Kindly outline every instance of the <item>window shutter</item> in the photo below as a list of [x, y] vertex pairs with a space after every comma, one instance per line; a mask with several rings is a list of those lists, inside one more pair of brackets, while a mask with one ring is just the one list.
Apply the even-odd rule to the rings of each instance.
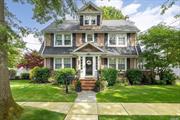
[[100, 26], [100, 15], [97, 15], [97, 25]]
[[97, 43], [98, 34], [96, 33], [94, 33], [94, 42]]
[[82, 43], [85, 43], [85, 33], [82, 33]]
[[80, 15], [80, 26], [83, 26], [83, 15]]
[[72, 37], [73, 42], [72, 42], [74, 47], [75, 45], [76, 47], [76, 33], [73, 33], [73, 39]]
[[51, 33], [51, 45], [53, 48], [54, 44], [54, 33]]
[[72, 58], [72, 69], [73, 67], [76, 71], [76, 58]]
[[127, 58], [127, 69], [130, 69], [130, 58]]
[[105, 33], [104, 36], [104, 45], [107, 46], [108, 44], [108, 33]]
[[53, 61], [54, 63], [54, 58], [50, 58], [50, 69], [53, 69], [54, 64]]
[[130, 37], [131, 33], [127, 33], [127, 45], [130, 46]]

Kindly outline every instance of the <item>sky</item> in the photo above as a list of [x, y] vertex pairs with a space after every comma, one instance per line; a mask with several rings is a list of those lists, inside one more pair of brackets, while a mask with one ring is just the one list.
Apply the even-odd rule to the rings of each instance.
[[[180, 13], [180, 1], [178, 2], [174, 5], [163, 15], [160, 14], [160, 8], [161, 6], [166, 0], [90, 0], [98, 6], [112, 6], [120, 10], [121, 10], [124, 15], [128, 15], [130, 20], [134, 22], [137, 27], [142, 31], [144, 31], [153, 26], [158, 24], [162, 22], [166, 23], [167, 25], [174, 26], [180, 28], [180, 20], [175, 19], [174, 16], [179, 13]], [[53, 21], [50, 21], [44, 24], [40, 24], [33, 19], [32, 20], [33, 13], [32, 8], [33, 10], [33, 6], [28, 4], [22, 4], [14, 3], [13, 0], [6, 0], [6, 4], [9, 10], [16, 15], [18, 19], [22, 21], [22, 25], [31, 28], [35, 28], [39, 30], [40, 31], [51, 23]], [[41, 45], [38, 38], [37, 38], [33, 36], [35, 35], [31, 34], [26, 37], [22, 39], [27, 43], [26, 47], [33, 50], [39, 50]], [[82, 0], [77, 0], [77, 3], [78, 7], [82, 7], [83, 4], [80, 1]], [[91, 1], [87, 0], [85, 1]]]

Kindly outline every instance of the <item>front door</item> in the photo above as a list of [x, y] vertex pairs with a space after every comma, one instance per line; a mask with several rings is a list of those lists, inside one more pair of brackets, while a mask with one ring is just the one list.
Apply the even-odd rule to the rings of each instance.
[[86, 66], [86, 76], [92, 76], [93, 74], [93, 57], [86, 57], [86, 62], [85, 60], [86, 64], [85, 62]]

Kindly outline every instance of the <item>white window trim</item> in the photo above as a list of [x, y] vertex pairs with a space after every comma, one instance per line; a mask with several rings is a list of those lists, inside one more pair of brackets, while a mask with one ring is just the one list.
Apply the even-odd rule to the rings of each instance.
[[[84, 18], [83, 23], [84, 26], [95, 25], [97, 25], [97, 16], [93, 15], [92, 16], [91, 15], [84, 15], [83, 18]], [[85, 18], [86, 16], [91, 16], [90, 19], [89, 20], [89, 24], [85, 24], [85, 20], [87, 20]], [[92, 17], [93, 16], [94, 17], [96, 17], [95, 22], [95, 24], [93, 24], [91, 23]]]
[[92, 41], [89, 42], [94, 42], [94, 33], [86, 33], [85, 40], [86, 43], [87, 41], [87, 36], [88, 34], [92, 34]]
[[62, 64], [61, 62], [62, 66], [62, 67], [58, 69], [61, 69], [62, 68], [63, 70], [64, 66], [64, 58], [70, 58], [70, 65], [71, 63], [70, 68], [72, 68], [72, 57], [56, 57], [58, 58], [54, 58], [53, 61], [53, 66], [54, 70], [59, 70], [57, 69], [56, 69], [55, 64], [55, 60], [58, 59], [62, 59]]
[[[73, 39], [72, 33], [55, 33], [54, 36], [54, 47], [72, 47], [73, 46], [73, 42], [72, 37]], [[65, 41], [64, 36], [66, 34], [70, 34], [71, 36], [71, 45], [65, 45]], [[59, 35], [57, 34], [62, 35], [62, 45], [56, 45], [56, 35]]]
[[[108, 47], [127, 47], [127, 34], [125, 33], [118, 33], [114, 34], [116, 35], [116, 45], [110, 45], [110, 34], [111, 34], [113, 33], [108, 33]], [[125, 35], [125, 45], [118, 45], [118, 35], [121, 35], [119, 34]]]
[[[124, 58], [125, 60], [125, 69], [120, 71], [126, 71], [127, 69], [127, 58], [123, 57], [119, 57], [115, 58], [116, 60], [116, 70], [120, 70], [118, 68], [118, 59], [120, 58]], [[111, 58], [108, 58], [108, 68], [110, 68], [109, 62], [110, 60], [109, 59]]]

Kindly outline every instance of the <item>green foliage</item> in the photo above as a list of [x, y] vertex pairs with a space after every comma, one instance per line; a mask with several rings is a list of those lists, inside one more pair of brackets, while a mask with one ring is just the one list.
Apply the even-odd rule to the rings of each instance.
[[117, 75], [118, 71], [116, 69], [110, 68], [104, 68], [106, 69], [102, 69], [101, 73], [101, 77], [102, 79], [107, 81], [108, 82], [108, 86], [113, 86], [115, 84], [117, 79]]
[[56, 79], [58, 83], [63, 84], [64, 84], [64, 80], [68, 79], [67, 78], [67, 77], [71, 77], [74, 78], [76, 73], [74, 69], [72, 68], [62, 68], [64, 69], [60, 69], [56, 71], [55, 71], [54, 75], [55, 81]]
[[174, 73], [170, 70], [165, 70], [167, 71], [163, 71], [160, 75], [160, 79], [161, 83], [169, 85], [175, 84], [176, 77], [175, 77]]
[[48, 68], [44, 68], [43, 66], [43, 68], [39, 67], [34, 67], [30, 72], [30, 78], [36, 82], [39, 83], [43, 83], [48, 82], [48, 78], [50, 77], [50, 70]]
[[12, 79], [10, 80], [15, 79], [16, 75], [16, 70], [12, 69], [9, 69], [9, 79]]
[[95, 84], [95, 87], [100, 87], [101, 83], [100, 80], [97, 80]]
[[156, 84], [155, 79], [155, 73], [151, 71], [143, 71], [142, 85], [143, 84]]
[[25, 80], [29, 80], [30, 78], [30, 74], [28, 73], [21, 73], [21, 79]]
[[157, 72], [159, 73], [169, 67], [169, 65], [175, 65], [180, 63], [180, 39], [179, 41], [180, 30], [175, 29], [164, 25], [158, 25], [151, 28], [146, 32], [141, 34], [139, 37], [140, 42], [145, 46], [145, 49], [142, 54], [141, 57], [145, 59], [146, 61], [145, 67], [154, 71], [155, 69], [159, 70]]
[[124, 16], [121, 11], [117, 9], [114, 7], [108, 7], [110, 6], [106, 7], [108, 6], [105, 6], [101, 7], [101, 8], [103, 12], [103, 19], [106, 20], [115, 20], [124, 19]]
[[126, 72], [127, 76], [128, 80], [129, 80], [130, 84], [137, 85], [141, 84], [142, 79], [143, 75], [142, 71], [141, 71], [138, 69], [131, 69], [127, 70], [127, 74]]

